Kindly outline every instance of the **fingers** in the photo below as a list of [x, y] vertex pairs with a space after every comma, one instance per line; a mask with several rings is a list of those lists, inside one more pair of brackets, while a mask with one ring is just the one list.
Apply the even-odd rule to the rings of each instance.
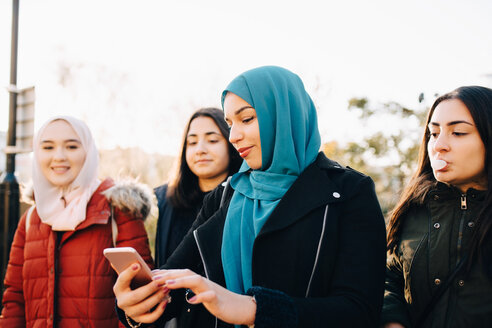
[[168, 288], [171, 289], [188, 288], [192, 290], [196, 294], [204, 290], [208, 289], [207, 283], [207, 279], [189, 270], [185, 269], [186, 270], [171, 270], [165, 273], [160, 279], [156, 280], [161, 283], [165, 283]]
[[[144, 299], [139, 302], [125, 308], [124, 310], [127, 315], [139, 321], [148, 323], [148, 321], [143, 321], [142, 317], [143, 318], [149, 317], [149, 314], [154, 313], [158, 308], [152, 311], [151, 310], [158, 304], [162, 303], [163, 301], [167, 301], [167, 297], [170, 291], [166, 288], [163, 289], [158, 289], [155, 293]], [[165, 309], [163, 307], [162, 311]]]
[[[116, 297], [118, 306], [119, 307], [126, 312], [138, 305], [136, 308], [143, 312], [143, 308], [146, 312], [162, 300], [162, 298], [155, 297], [148, 300], [150, 296], [153, 296], [160, 291], [163, 293], [162, 288], [158, 282], [153, 281], [145, 285], [134, 290], [129, 287], [133, 277], [139, 272], [140, 266], [136, 263], [121, 272], [113, 288], [114, 293]], [[143, 302], [146, 302], [142, 305], [139, 305]], [[134, 314], [137, 310], [133, 310]], [[167, 288], [165, 292], [168, 292]]]
[[217, 296], [216, 292], [212, 290], [208, 290], [196, 295], [195, 295], [189, 299], [188, 298], [188, 303], [192, 304], [207, 303], [215, 303], [217, 300]]
[[119, 274], [115, 284], [113, 288], [113, 290], [116, 296], [120, 293], [126, 290], [130, 289], [130, 285], [132, 280], [136, 275], [140, 269], [140, 265], [138, 263], [134, 263], [126, 269], [124, 270]]
[[152, 323], [158, 320], [162, 315], [169, 301], [165, 300], [160, 303], [159, 304], [152, 312], [148, 312], [144, 314], [133, 317], [129, 315], [132, 319], [138, 322], [147, 323]]

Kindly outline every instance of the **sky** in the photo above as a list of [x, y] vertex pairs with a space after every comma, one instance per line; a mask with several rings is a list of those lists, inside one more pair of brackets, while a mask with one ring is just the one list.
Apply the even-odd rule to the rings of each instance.
[[[220, 105], [220, 94], [230, 81], [245, 70], [264, 65], [276, 65], [285, 67], [300, 75], [318, 108], [320, 130], [323, 142], [356, 140], [364, 130], [387, 129], [398, 122], [381, 122], [362, 128], [355, 115], [347, 111], [347, 101], [353, 97], [366, 97], [375, 105], [393, 100], [413, 109], [431, 104], [434, 94], [450, 91], [459, 86], [475, 84], [492, 87], [492, 0], [424, 0], [402, 1], [397, 0], [293, 1], [289, 0], [211, 1], [187, 0], [96, 0], [20, 0], [18, 64], [18, 88], [36, 86], [36, 129], [52, 115], [65, 114], [83, 118], [89, 125], [100, 148], [141, 147], [146, 151], [174, 155], [179, 151], [183, 128], [192, 112], [200, 107]], [[6, 131], [8, 123], [8, 93], [4, 87], [9, 86], [12, 1], [0, 1], [0, 130]], [[419, 104], [417, 98], [422, 91], [428, 96], [425, 104]]]

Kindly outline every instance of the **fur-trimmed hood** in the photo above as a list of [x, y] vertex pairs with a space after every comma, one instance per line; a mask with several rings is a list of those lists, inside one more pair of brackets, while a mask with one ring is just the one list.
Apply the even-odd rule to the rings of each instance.
[[[102, 185], [104, 190], [100, 193], [104, 195], [111, 205], [125, 212], [129, 212], [133, 216], [145, 220], [156, 205], [155, 204], [155, 196], [151, 189], [146, 185], [131, 179], [127, 179], [114, 182], [110, 179], [102, 181], [98, 189], [99, 191]], [[21, 201], [31, 205], [35, 205], [34, 192], [32, 183], [22, 186], [22, 192]]]

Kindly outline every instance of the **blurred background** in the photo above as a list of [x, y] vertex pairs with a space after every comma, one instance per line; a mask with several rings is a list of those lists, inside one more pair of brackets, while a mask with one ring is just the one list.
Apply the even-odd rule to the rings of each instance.
[[[263, 65], [283, 66], [299, 74], [317, 106], [324, 150], [329, 157], [372, 176], [384, 211], [391, 209], [402, 187], [414, 168], [426, 111], [436, 96], [460, 86], [475, 84], [492, 87], [492, 2], [488, 0], [417, 0], [413, 1], [373, 0], [320, 1], [252, 0], [245, 2], [218, 0], [203, 1], [123, 0], [21, 0], [19, 9], [18, 70], [17, 87], [35, 86], [36, 93], [34, 125], [36, 129], [48, 118], [57, 114], [73, 115], [86, 121], [92, 130], [101, 153], [101, 176], [135, 177], [152, 187], [164, 183], [180, 146], [182, 131], [190, 114], [199, 107], [220, 106], [220, 94], [229, 81], [244, 70]], [[0, 86], [5, 87], [0, 90], [0, 145], [5, 145], [5, 132], [8, 127], [10, 51], [12, 18], [12, 1], [0, 1]], [[16, 156], [16, 175], [20, 183], [29, 182], [31, 153]], [[0, 170], [5, 170], [5, 154], [1, 152]]]

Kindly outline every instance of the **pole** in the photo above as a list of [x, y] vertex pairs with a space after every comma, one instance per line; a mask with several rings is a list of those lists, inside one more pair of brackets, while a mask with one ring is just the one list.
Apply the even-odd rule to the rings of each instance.
[[[10, 249], [19, 216], [19, 185], [14, 175], [15, 169], [15, 153], [9, 153], [6, 157], [6, 170], [3, 181], [0, 185], [0, 207], [2, 216], [1, 231], [3, 239], [1, 247], [1, 269], [2, 273], [1, 280], [1, 291], [0, 300], [2, 299], [4, 287], [3, 283], [8, 261]], [[13, 0], [12, 23], [11, 56], [9, 98], [9, 129], [7, 135], [7, 146], [15, 146], [16, 140], [16, 118], [17, 96], [16, 88], [17, 82], [17, 64], [18, 32], [19, 0]]]

